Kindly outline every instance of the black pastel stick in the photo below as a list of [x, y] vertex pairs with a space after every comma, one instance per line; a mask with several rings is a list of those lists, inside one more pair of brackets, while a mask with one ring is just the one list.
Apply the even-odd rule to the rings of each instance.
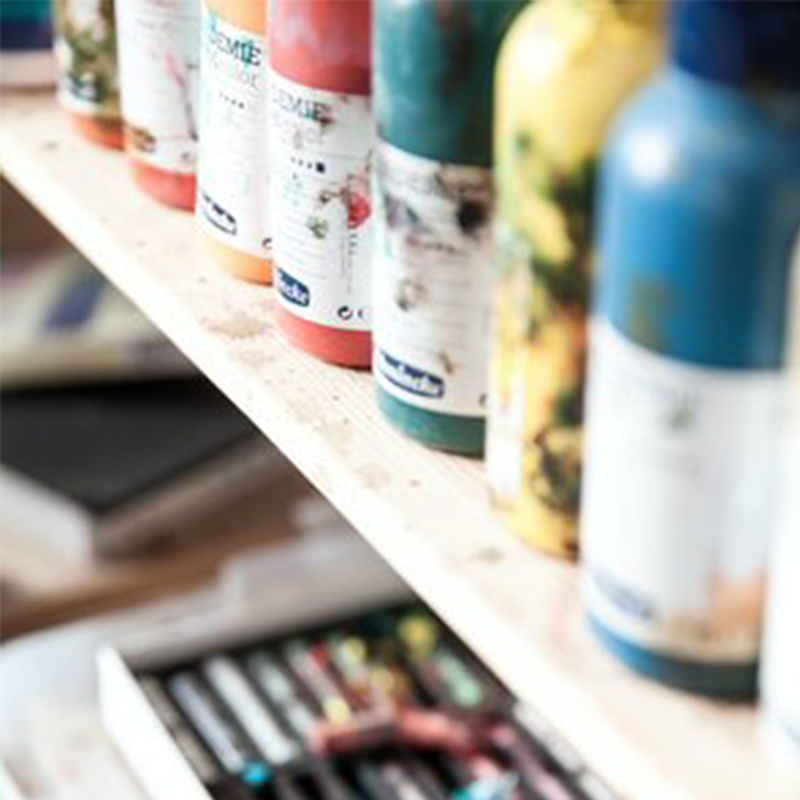
[[429, 800], [449, 800], [449, 795], [443, 782], [430, 765], [417, 755], [407, 755], [400, 761], [411, 777]]
[[320, 788], [322, 796], [327, 800], [358, 800], [357, 796], [339, 776], [336, 772], [324, 763], [315, 773], [315, 777]]
[[363, 759], [356, 763], [353, 769], [354, 775], [358, 784], [361, 789], [361, 795], [372, 800], [400, 800], [394, 791], [385, 781], [374, 762]]
[[398, 759], [389, 759], [378, 765], [379, 772], [385, 782], [393, 792], [398, 800], [430, 800], [424, 790], [410, 773], [404, 764]]
[[545, 756], [546, 760], [551, 761], [556, 769], [566, 775], [575, 776], [583, 774], [586, 770], [585, 764], [579, 756], [541, 715], [528, 706], [518, 703], [513, 708], [513, 719], [524, 738], [528, 740], [533, 748], [541, 752]]
[[184, 718], [168, 696], [159, 681], [150, 677], [140, 679], [140, 686], [151, 707], [171, 736], [181, 753], [196, 775], [205, 786], [214, 800], [252, 800], [253, 795], [235, 779], [225, 775], [221, 770], [206, 747], [189, 727]]
[[261, 752], [261, 754], [271, 765], [280, 766], [295, 759], [301, 753], [298, 744], [285, 733], [271, 710], [261, 699], [236, 661], [227, 656], [214, 656], [203, 663], [203, 674], [233, 714], [241, 727]]
[[279, 775], [274, 778], [274, 787], [276, 792], [277, 800], [309, 800], [309, 795], [299, 786], [297, 781], [289, 777]]
[[198, 675], [188, 670], [172, 676], [167, 685], [180, 710], [184, 713], [214, 756], [229, 774], [237, 777], [253, 790], [259, 792], [270, 782], [272, 772], [269, 766], [224, 713], [216, 700]]
[[276, 658], [264, 651], [259, 651], [248, 656], [245, 660], [246, 669], [259, 688], [278, 711], [295, 734], [303, 740], [307, 739], [317, 722], [317, 717]]

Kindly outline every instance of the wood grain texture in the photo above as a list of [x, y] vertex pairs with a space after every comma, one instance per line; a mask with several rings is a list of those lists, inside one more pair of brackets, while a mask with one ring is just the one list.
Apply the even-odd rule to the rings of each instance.
[[74, 135], [49, 100], [6, 97], [0, 127], [0, 162], [7, 177], [186, 353], [323, 492], [388, 561], [518, 693], [548, 718], [625, 799], [630, 800], [796, 800], [798, 791], [772, 770], [757, 738], [755, 715], [750, 707], [729, 707], [688, 697], [637, 679], [615, 664], [594, 645], [583, 623], [574, 568], [531, 552], [500, 530], [489, 509], [480, 462], [429, 452], [392, 431], [377, 415], [370, 376], [325, 366], [287, 347], [272, 324], [273, 297], [269, 289], [237, 282], [200, 260], [192, 218], [163, 208], [133, 189], [123, 157], [89, 148]]

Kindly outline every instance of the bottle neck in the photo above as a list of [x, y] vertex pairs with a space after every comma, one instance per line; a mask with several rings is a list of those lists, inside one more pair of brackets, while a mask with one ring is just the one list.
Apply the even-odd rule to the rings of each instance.
[[653, 27], [663, 23], [667, 16], [667, 4], [662, 0], [552, 0], [558, 3], [569, 2], [576, 12], [599, 18], [613, 18], [615, 21], [633, 26]]
[[672, 62], [666, 66], [667, 79], [696, 94], [701, 94], [704, 107], [718, 106], [748, 106], [780, 126], [796, 129], [800, 135], [800, 89], [789, 88], [785, 89], [760, 89], [707, 78]]

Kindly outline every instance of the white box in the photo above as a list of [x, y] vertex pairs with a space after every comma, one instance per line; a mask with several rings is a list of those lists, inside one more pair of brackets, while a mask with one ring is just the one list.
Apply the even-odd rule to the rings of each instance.
[[414, 598], [406, 586], [360, 542], [333, 536], [332, 540], [318, 539], [275, 548], [271, 557], [261, 562], [256, 573], [247, 575], [247, 586], [263, 585], [263, 589], [248, 592], [248, 598], [217, 613], [205, 614], [131, 635], [103, 647], [98, 654], [98, 672], [101, 713], [107, 730], [138, 779], [153, 800], [214, 800], [181, 753], [169, 732], [151, 707], [136, 678], [140, 672], [156, 670], [217, 651], [351, 615]]

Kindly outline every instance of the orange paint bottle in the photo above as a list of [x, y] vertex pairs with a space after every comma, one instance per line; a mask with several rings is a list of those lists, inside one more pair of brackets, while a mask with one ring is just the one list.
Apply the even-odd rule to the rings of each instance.
[[271, 280], [271, 239], [268, 204], [269, 180], [266, 155], [267, 143], [267, 0], [203, 0], [201, 43], [201, 137], [198, 170], [197, 214], [207, 255], [220, 267], [244, 279], [266, 283]]

